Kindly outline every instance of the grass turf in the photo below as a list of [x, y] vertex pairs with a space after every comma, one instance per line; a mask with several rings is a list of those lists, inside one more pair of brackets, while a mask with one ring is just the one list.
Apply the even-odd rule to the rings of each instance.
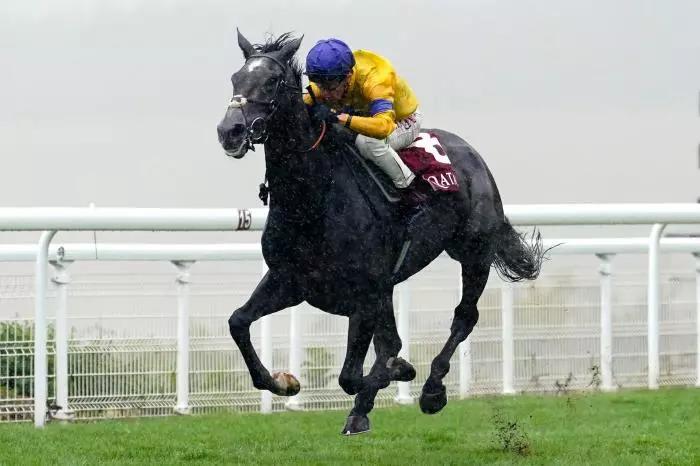
[[433, 416], [422, 415], [417, 406], [379, 409], [371, 413], [372, 433], [346, 438], [338, 435], [347, 413], [338, 411], [267, 414], [227, 414], [107, 421], [66, 425], [53, 424], [40, 431], [29, 425], [0, 425], [0, 465], [48, 464], [92, 465], [101, 464], [297, 464], [392, 464], [428, 466], [454, 464], [700, 464], [700, 390], [689, 388], [652, 391], [627, 391], [611, 394], [574, 393], [558, 396], [481, 397], [462, 401], [450, 401], [442, 412]]

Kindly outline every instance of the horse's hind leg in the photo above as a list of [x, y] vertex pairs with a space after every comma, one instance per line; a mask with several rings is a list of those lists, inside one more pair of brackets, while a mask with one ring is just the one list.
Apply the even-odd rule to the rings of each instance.
[[[433, 414], [441, 410], [447, 402], [446, 390], [442, 380], [449, 371], [450, 365], [449, 361], [460, 343], [465, 340], [472, 331], [478, 320], [477, 302], [482, 293], [488, 278], [492, 255], [482, 251], [470, 257], [459, 257], [462, 267], [462, 283], [463, 291], [462, 298], [455, 310], [453, 321], [451, 327], [451, 333], [441, 352], [432, 361], [430, 374], [423, 387], [420, 399], [420, 407], [424, 413]], [[447, 250], [453, 258], [457, 258], [452, 252]]]
[[251, 324], [260, 318], [300, 303], [301, 299], [298, 291], [291, 281], [269, 270], [246, 303], [232, 314], [228, 321], [230, 332], [240, 351], [250, 373], [254, 386], [261, 390], [265, 389], [282, 396], [292, 396], [299, 392], [298, 382], [285, 377], [281, 379], [273, 378], [260, 360], [251, 342], [249, 329]]

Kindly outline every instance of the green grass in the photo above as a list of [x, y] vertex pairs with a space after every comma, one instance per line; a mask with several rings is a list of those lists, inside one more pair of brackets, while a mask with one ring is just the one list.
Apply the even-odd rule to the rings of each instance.
[[577, 393], [555, 397], [545, 396], [486, 397], [450, 402], [443, 412], [433, 416], [422, 415], [417, 406], [375, 410], [371, 415], [373, 432], [361, 436], [343, 437], [338, 435], [347, 414], [339, 411], [323, 412], [283, 413], [264, 416], [257, 414], [232, 414], [111, 421], [65, 425], [53, 424], [40, 431], [30, 425], [0, 425], [0, 465], [43, 464], [93, 465], [98, 464], [344, 464], [390, 464], [416, 466], [456, 464], [691, 464], [700, 465], [700, 390], [689, 388], [651, 391], [626, 391], [614, 394]]

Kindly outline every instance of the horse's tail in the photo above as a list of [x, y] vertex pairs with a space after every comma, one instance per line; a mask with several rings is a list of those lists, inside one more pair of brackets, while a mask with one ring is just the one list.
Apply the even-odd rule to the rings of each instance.
[[540, 232], [534, 229], [530, 238], [516, 231], [506, 218], [497, 234], [496, 249], [496, 256], [493, 264], [502, 279], [512, 282], [534, 279], [538, 277], [546, 252], [550, 249], [544, 250]]

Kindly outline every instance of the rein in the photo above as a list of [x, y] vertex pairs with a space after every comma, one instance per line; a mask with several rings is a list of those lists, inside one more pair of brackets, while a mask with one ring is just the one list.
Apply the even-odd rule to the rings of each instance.
[[327, 125], [325, 121], [322, 121], [322, 125], [319, 137], [317, 139], [308, 149], [301, 150], [295, 149], [290, 149], [295, 152], [300, 153], [304, 153], [309, 152], [317, 148], [320, 144], [326, 133], [327, 129]]

